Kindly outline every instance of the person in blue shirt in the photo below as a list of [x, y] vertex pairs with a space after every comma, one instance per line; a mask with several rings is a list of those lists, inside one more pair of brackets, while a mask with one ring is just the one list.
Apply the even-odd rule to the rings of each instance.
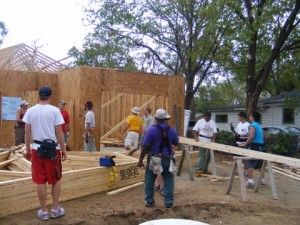
[[[260, 113], [256, 112], [253, 112], [250, 116], [249, 120], [251, 123], [249, 127], [249, 134], [248, 138], [245, 143], [243, 143], [239, 144], [239, 147], [243, 147], [247, 148], [251, 150], [265, 152], [265, 147], [263, 135], [263, 131], [259, 122], [261, 117]], [[260, 169], [262, 165], [262, 160], [247, 160], [245, 165], [246, 167], [248, 179], [246, 183], [246, 187], [254, 187], [255, 183], [253, 179], [253, 173], [254, 169]], [[264, 179], [263, 182], [261, 183], [264, 183]]]
[[[157, 124], [150, 127], [145, 135], [143, 142], [142, 149], [139, 160], [138, 166], [146, 169], [145, 173], [145, 206], [150, 207], [155, 206], [154, 193], [154, 185], [157, 175], [157, 174], [161, 174], [164, 181], [164, 203], [167, 208], [173, 207], [174, 197], [174, 175], [172, 170], [172, 166], [174, 161], [174, 156], [172, 148], [172, 145], [177, 146], [179, 142], [179, 138], [175, 130], [171, 127], [167, 125], [166, 121], [170, 119], [170, 117], [167, 112], [163, 109], [158, 109], [154, 117], [156, 118]], [[147, 161], [146, 168], [143, 162], [145, 155], [147, 155]]]

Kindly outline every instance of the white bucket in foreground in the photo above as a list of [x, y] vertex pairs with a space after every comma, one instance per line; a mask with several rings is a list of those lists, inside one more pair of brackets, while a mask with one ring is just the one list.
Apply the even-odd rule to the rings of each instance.
[[209, 225], [209, 224], [196, 221], [191, 220], [179, 219], [157, 219], [159, 220], [154, 220], [145, 222], [140, 224], [141, 225]]

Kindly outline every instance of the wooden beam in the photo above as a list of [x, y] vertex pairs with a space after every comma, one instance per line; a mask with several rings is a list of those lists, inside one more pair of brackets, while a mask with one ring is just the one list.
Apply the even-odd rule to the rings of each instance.
[[274, 162], [285, 163], [296, 167], [300, 167], [300, 159], [293, 158], [289, 157], [276, 155], [257, 151], [249, 150], [242, 148], [226, 145], [216, 143], [199, 141], [200, 142], [197, 142], [193, 139], [182, 137], [180, 137], [180, 143], [185, 144], [201, 147], [229, 153], [256, 158], [256, 159], [260, 159]]
[[[127, 119], [127, 117], [124, 119], [118, 124], [105, 134], [101, 137], [100, 136], [100, 141], [107, 137], [111, 134], [115, 132], [118, 129], [124, 124], [125, 124], [125, 123]], [[140, 108], [143, 108], [153, 101], [156, 97], [157, 96], [153, 96], [153, 97], [141, 106]]]
[[127, 186], [113, 191], [107, 193], [107, 195], [114, 195], [119, 193], [122, 192], [129, 190], [136, 187], [144, 184], [144, 182], [138, 182], [138, 183]]
[[112, 99], [101, 105], [101, 109], [102, 109], [114, 102], [114, 101], [118, 99], [124, 95], [124, 93], [120, 93], [122, 94], [119, 94], [116, 96], [112, 98]]
[[2, 169], [8, 165], [9, 164], [17, 160], [19, 158], [12, 158], [14, 159], [10, 159], [0, 163], [0, 169]]

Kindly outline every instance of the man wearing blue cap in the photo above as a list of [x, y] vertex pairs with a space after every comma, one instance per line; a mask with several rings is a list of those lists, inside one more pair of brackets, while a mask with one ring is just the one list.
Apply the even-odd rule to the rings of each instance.
[[[64, 144], [63, 133], [61, 127], [62, 124], [64, 124], [64, 120], [58, 108], [50, 105], [50, 100], [52, 95], [52, 91], [49, 87], [45, 86], [39, 90], [39, 104], [36, 105], [27, 110], [27, 111], [23, 118], [25, 125], [26, 158], [32, 162], [32, 176], [33, 182], [37, 184], [37, 191], [41, 209], [37, 211], [37, 216], [43, 220], [48, 220], [49, 218], [47, 206], [47, 193], [46, 182], [52, 185], [51, 191], [52, 197], [52, 207], [50, 217], [53, 218], [57, 218], [62, 216], [66, 213], [63, 208], [59, 206], [59, 200], [61, 184], [62, 168], [61, 160], [67, 160], [67, 155]], [[31, 150], [31, 138], [34, 142]], [[51, 157], [45, 154], [51, 152]], [[45, 145], [50, 148], [44, 148]]]

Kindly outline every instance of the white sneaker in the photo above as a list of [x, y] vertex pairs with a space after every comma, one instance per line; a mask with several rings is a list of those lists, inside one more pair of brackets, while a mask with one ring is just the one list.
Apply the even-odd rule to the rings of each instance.
[[49, 218], [48, 212], [41, 211], [43, 210], [41, 209], [37, 211], [37, 216], [44, 221], [48, 220]]
[[51, 218], [56, 219], [54, 218], [58, 218], [64, 215], [65, 213], [64, 209], [61, 207], [56, 208], [58, 209], [52, 209], [51, 212]]
[[247, 181], [246, 184], [246, 188], [250, 188], [255, 186], [255, 182], [254, 181], [252, 182]]

